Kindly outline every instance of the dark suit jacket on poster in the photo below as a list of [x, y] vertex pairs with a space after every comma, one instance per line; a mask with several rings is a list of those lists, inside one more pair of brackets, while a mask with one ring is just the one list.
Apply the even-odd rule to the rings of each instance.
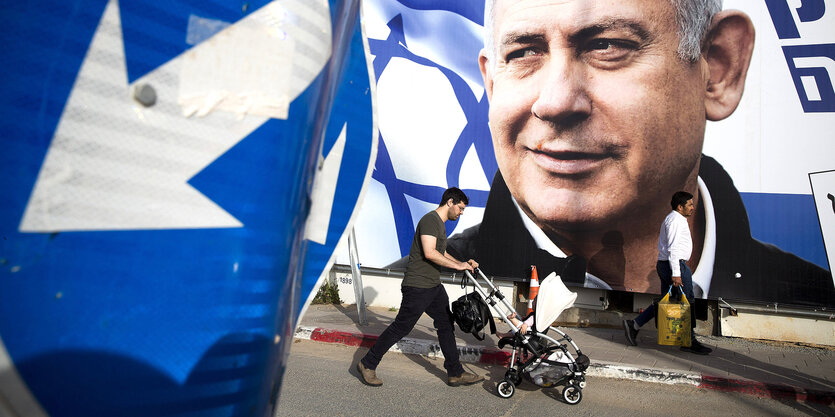
[[[715, 208], [716, 228], [716, 251], [713, 275], [708, 297], [731, 300], [816, 306], [835, 306], [835, 287], [829, 272], [792, 254], [787, 253], [772, 245], [766, 244], [751, 237], [747, 213], [740, 196], [730, 177], [716, 160], [703, 155], [699, 174], [709, 191]], [[524, 226], [511, 199], [509, 191], [501, 175], [498, 171], [492, 184], [482, 223], [448, 239], [447, 251], [458, 259], [476, 259], [487, 275], [511, 277], [528, 277], [530, 265], [536, 265], [539, 277], [543, 278], [553, 271], [560, 275], [566, 284], [582, 286], [585, 280], [586, 260], [581, 257], [556, 258], [539, 248]]]

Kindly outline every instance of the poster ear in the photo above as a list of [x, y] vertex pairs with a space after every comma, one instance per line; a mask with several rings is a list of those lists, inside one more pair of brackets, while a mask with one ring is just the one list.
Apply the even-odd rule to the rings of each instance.
[[492, 74], [489, 68], [491, 64], [487, 55], [487, 51], [484, 49], [482, 49], [479, 54], [479, 66], [483, 80], [485, 89], [487, 94], [488, 102], [492, 97], [492, 88], [493, 84], [492, 79]]
[[744, 13], [734, 10], [727, 10], [719, 13], [715, 16], [703, 49], [703, 56], [706, 61], [709, 73], [709, 80], [706, 85], [705, 106], [707, 119], [714, 121], [722, 120], [732, 114], [741, 100], [747, 73], [753, 50], [755, 34], [752, 22]]

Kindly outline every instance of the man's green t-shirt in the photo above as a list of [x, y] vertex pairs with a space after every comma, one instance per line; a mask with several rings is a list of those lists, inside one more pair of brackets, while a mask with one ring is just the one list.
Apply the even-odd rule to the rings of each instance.
[[446, 235], [445, 226], [439, 215], [433, 210], [422, 217], [417, 226], [413, 240], [408, 260], [408, 264], [402, 286], [408, 286], [420, 288], [431, 288], [441, 284], [440, 279], [440, 267], [432, 262], [426, 259], [423, 253], [423, 246], [420, 237], [423, 235], [430, 235], [436, 238], [436, 248], [439, 253], [444, 254], [446, 250], [447, 239]]

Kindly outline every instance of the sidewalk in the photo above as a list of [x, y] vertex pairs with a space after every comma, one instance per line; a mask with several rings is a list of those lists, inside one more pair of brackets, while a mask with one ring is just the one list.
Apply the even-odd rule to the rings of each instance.
[[[640, 330], [638, 346], [627, 346], [622, 329], [567, 327], [561, 329], [571, 337], [592, 362], [587, 375], [666, 383], [684, 383], [708, 389], [743, 392], [763, 397], [804, 401], [835, 405], [835, 349], [801, 346], [791, 344], [722, 337], [700, 336], [699, 340], [714, 349], [712, 354], [704, 356], [683, 352], [675, 347], [661, 346], [656, 343], [656, 331], [651, 323]], [[355, 346], [370, 347], [379, 335], [393, 320], [398, 312], [372, 307], [367, 310], [368, 325], [359, 326], [356, 305], [311, 305], [301, 320], [295, 336], [297, 338]], [[497, 338], [491, 334], [481, 342], [469, 334], [463, 334], [456, 326], [456, 337], [462, 362], [503, 365], [509, 357], [508, 351], [497, 350]], [[441, 356], [431, 318], [424, 314], [410, 334], [390, 350], [433, 357]], [[497, 321], [497, 331], [506, 332], [509, 328], [503, 323]]]

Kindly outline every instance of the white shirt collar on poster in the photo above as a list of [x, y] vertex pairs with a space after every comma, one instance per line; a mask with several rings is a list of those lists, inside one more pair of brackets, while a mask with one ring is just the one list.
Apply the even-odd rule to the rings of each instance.
[[[704, 243], [699, 263], [693, 274], [694, 294], [699, 298], [707, 297], [709, 290], [715, 258], [716, 236], [715, 212], [708, 189], [699, 176], [698, 181], [700, 198], [705, 210], [706, 217]], [[537, 247], [556, 257], [566, 257], [565, 253], [552, 242], [547, 236], [521, 209], [515, 199], [511, 197], [514, 204], [526, 228], [536, 243]], [[609, 285], [601, 279], [587, 272], [584, 286], [588, 288], [611, 289]]]

